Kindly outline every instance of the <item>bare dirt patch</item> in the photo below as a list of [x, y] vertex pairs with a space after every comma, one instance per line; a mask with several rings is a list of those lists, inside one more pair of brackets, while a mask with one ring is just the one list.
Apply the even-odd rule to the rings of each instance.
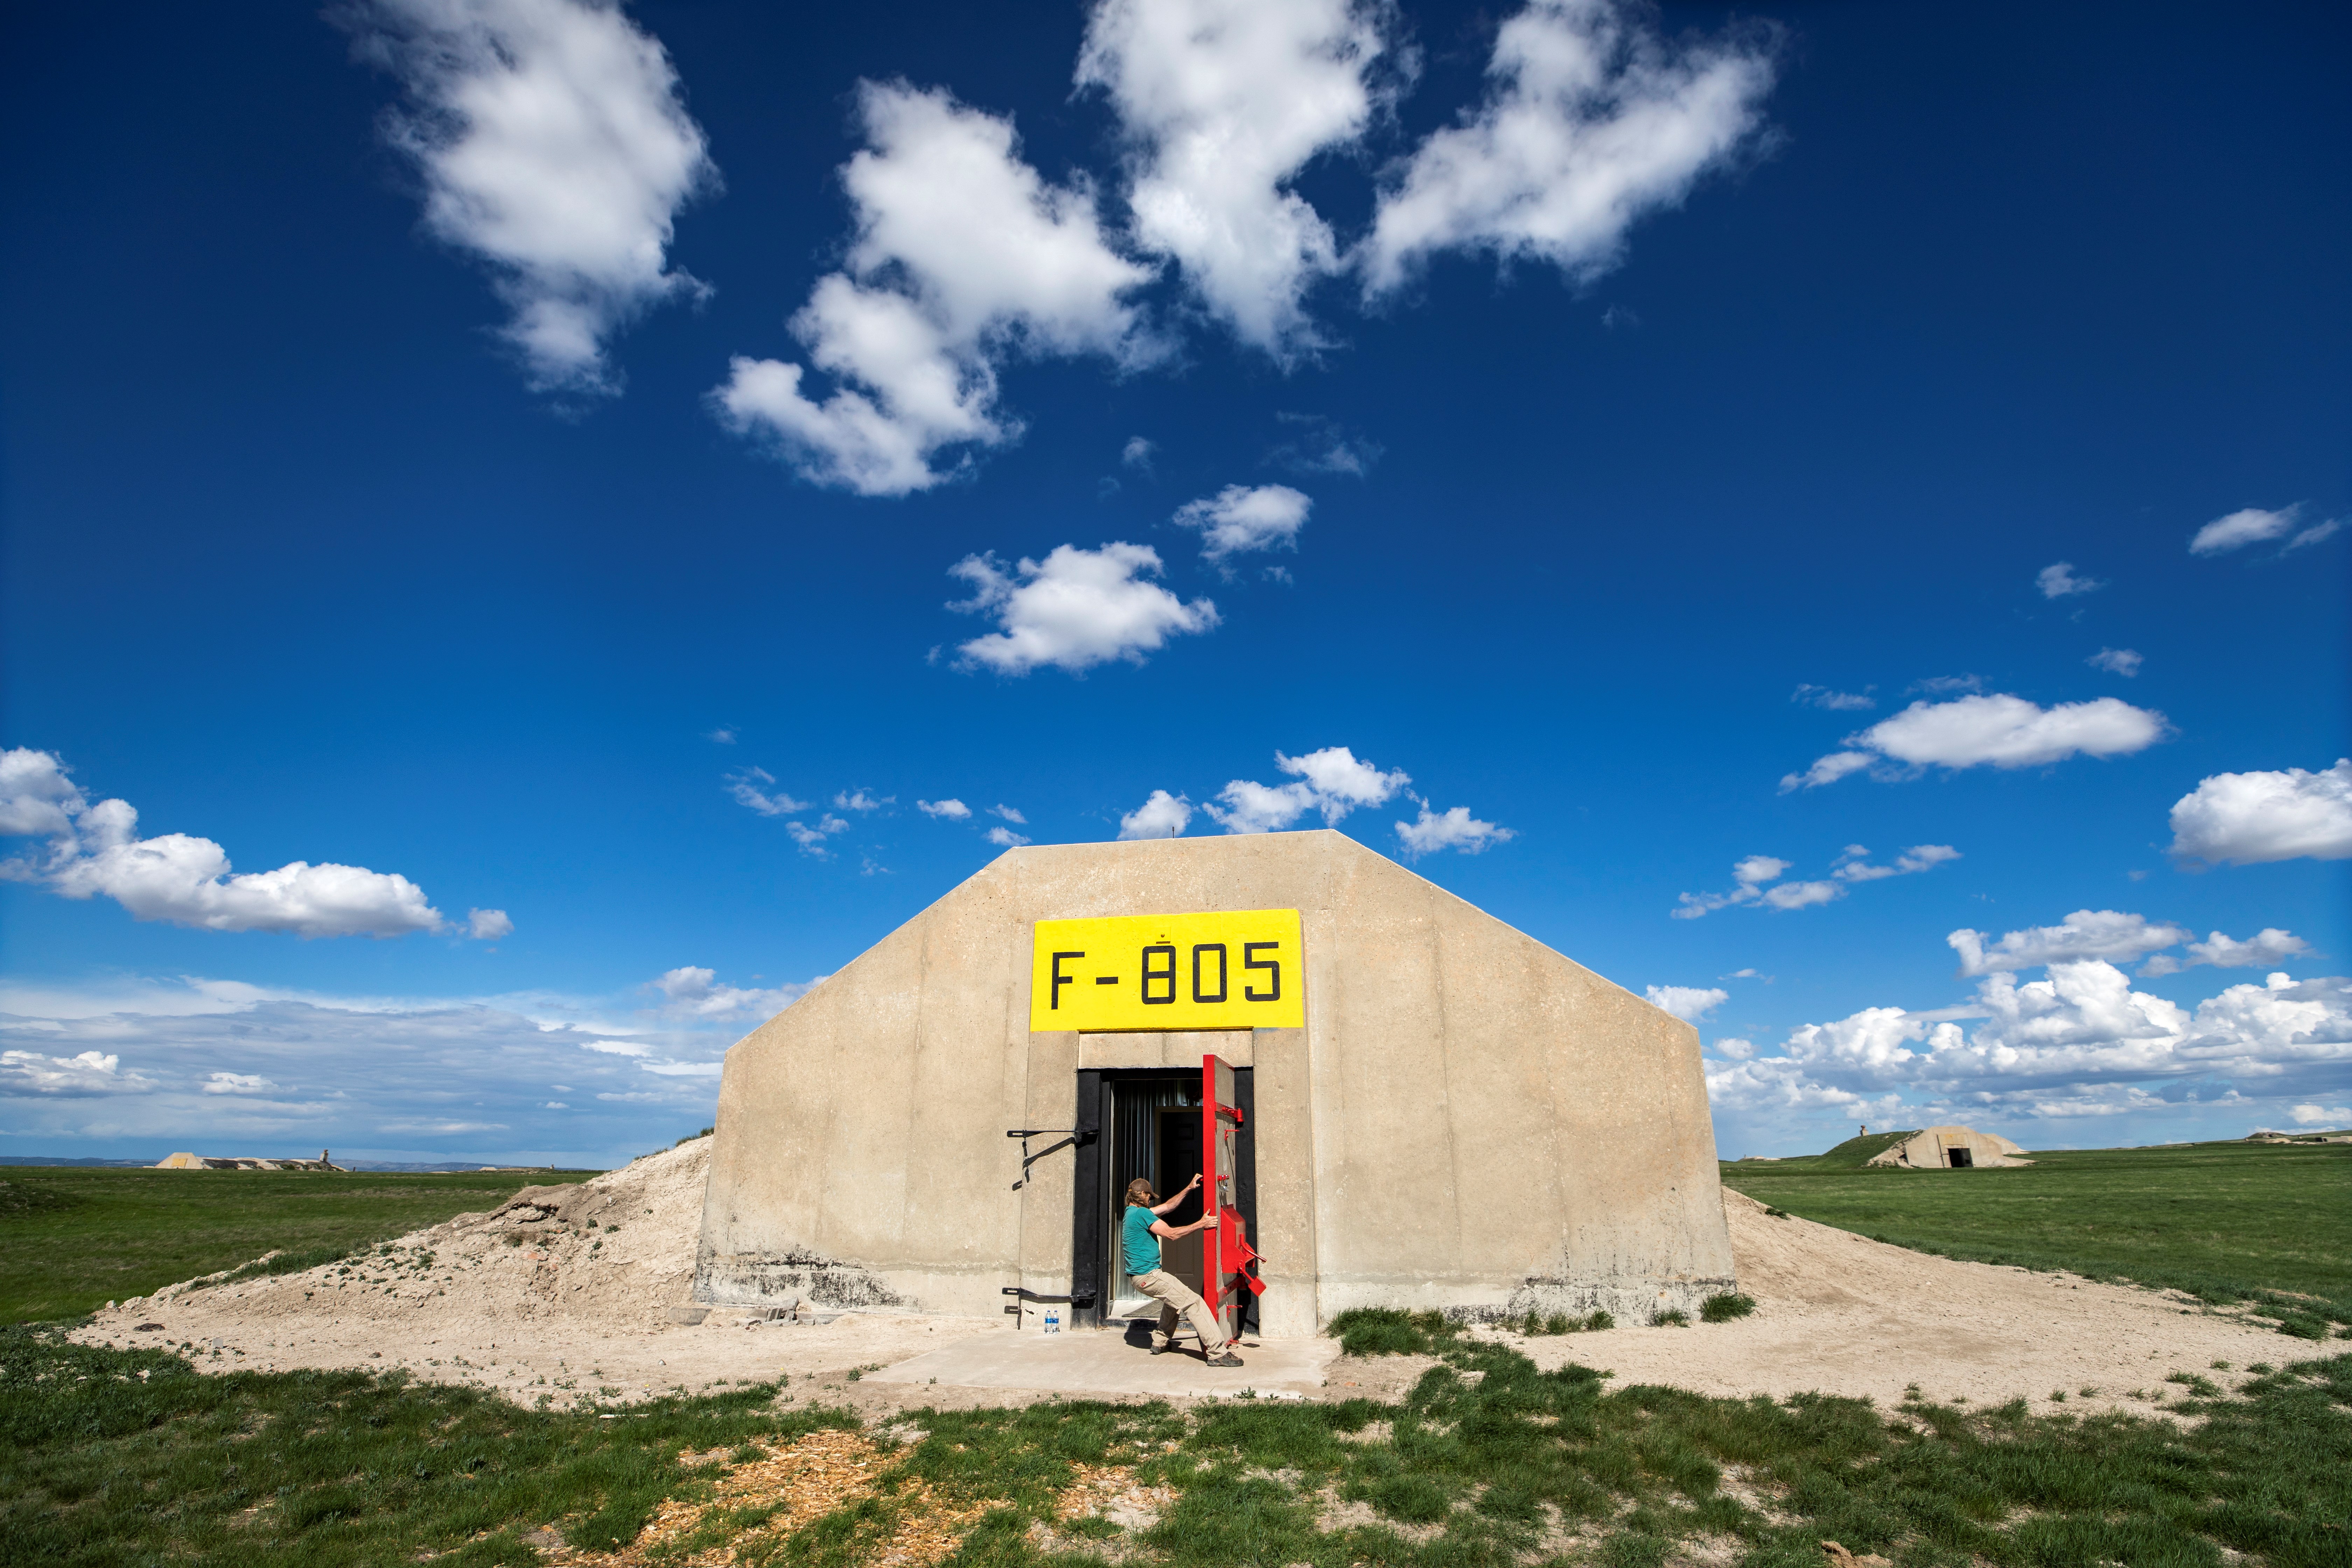
[[[1759, 1302], [1753, 1317], [1681, 1329], [1637, 1327], [1528, 1340], [1502, 1334], [1548, 1370], [1571, 1361], [1615, 1373], [1618, 1383], [1664, 1383], [1708, 1394], [1832, 1393], [1896, 1406], [1913, 1387], [1927, 1400], [1996, 1405], [2024, 1397], [2035, 1410], [2124, 1408], [2148, 1415], [2188, 1390], [2165, 1380], [2176, 1371], [2232, 1384], [2242, 1379], [2211, 1364], [2287, 1360], [2298, 1346], [2268, 1328], [2171, 1293], [1931, 1257], [1796, 1217], [1771, 1215], [1762, 1204], [1726, 1188], [1724, 1198], [1741, 1289]], [[1336, 1384], [1359, 1363], [1343, 1359], [1331, 1373]]]
[[[417, 1377], [489, 1387], [522, 1403], [619, 1402], [785, 1378], [792, 1401], [845, 1405], [875, 1423], [925, 1405], [950, 1409], [1033, 1405], [1054, 1391], [877, 1383], [864, 1375], [971, 1335], [1013, 1332], [1002, 1320], [861, 1312], [821, 1323], [779, 1323], [717, 1309], [693, 1327], [674, 1321], [672, 1309], [688, 1309], [710, 1142], [703, 1139], [571, 1188], [529, 1189], [494, 1213], [462, 1215], [342, 1264], [204, 1289], [183, 1285], [102, 1311], [75, 1337], [97, 1343], [184, 1346], [205, 1368], [403, 1367]], [[2233, 1382], [2211, 1364], [2284, 1361], [2298, 1347], [2265, 1328], [2175, 1294], [1930, 1257], [1787, 1215], [1727, 1189], [1724, 1194], [1741, 1289], [1759, 1303], [1751, 1318], [1679, 1329], [1636, 1326], [1535, 1339], [1483, 1329], [1550, 1368], [1572, 1361], [1612, 1372], [1621, 1383], [1664, 1383], [1712, 1394], [1832, 1393], [1897, 1405], [1912, 1388], [1929, 1400], [1997, 1405], [2025, 1397], [2037, 1410], [2111, 1408], [2158, 1412], [2187, 1390], [2166, 1380], [2174, 1372]], [[1320, 1397], [1397, 1400], [1437, 1361], [1423, 1355], [1339, 1360]]]

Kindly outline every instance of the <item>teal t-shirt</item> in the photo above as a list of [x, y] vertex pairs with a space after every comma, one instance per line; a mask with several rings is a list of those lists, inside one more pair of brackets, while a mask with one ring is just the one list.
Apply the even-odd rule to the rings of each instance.
[[1162, 1265], [1160, 1243], [1150, 1228], [1159, 1216], [1148, 1206], [1133, 1205], [1126, 1208], [1122, 1223], [1122, 1247], [1127, 1274], [1138, 1276], [1160, 1268]]

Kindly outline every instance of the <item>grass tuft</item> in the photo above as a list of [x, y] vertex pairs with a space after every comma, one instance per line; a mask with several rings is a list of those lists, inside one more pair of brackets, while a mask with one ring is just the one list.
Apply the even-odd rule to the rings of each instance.
[[1327, 1336], [1340, 1340], [1342, 1354], [1360, 1356], [1391, 1354], [1428, 1354], [1458, 1341], [1461, 1328], [1434, 1310], [1408, 1312], [1394, 1309], [1358, 1308], [1340, 1312], [1326, 1328]]
[[1757, 1304], [1751, 1297], [1738, 1293], [1720, 1293], [1706, 1298], [1701, 1306], [1700, 1316], [1704, 1321], [1711, 1323], [1727, 1321], [1749, 1316], [1756, 1310]]
[[1677, 1309], [1665, 1309], [1654, 1312], [1651, 1321], [1651, 1327], [1687, 1327], [1690, 1321], [1687, 1314]]

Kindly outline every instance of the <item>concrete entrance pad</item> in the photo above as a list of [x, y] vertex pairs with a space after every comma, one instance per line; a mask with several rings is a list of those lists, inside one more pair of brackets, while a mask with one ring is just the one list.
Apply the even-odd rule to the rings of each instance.
[[1328, 1337], [1238, 1340], [1232, 1348], [1245, 1364], [1237, 1370], [1207, 1367], [1188, 1338], [1182, 1352], [1156, 1356], [1116, 1330], [1045, 1334], [1024, 1330], [966, 1339], [866, 1375], [870, 1383], [1030, 1390], [1082, 1396], [1219, 1397], [1253, 1390], [1258, 1395], [1310, 1395], [1320, 1389], [1339, 1346]]

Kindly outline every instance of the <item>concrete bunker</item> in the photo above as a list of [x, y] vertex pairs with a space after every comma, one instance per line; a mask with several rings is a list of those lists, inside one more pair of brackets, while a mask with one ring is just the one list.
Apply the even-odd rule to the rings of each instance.
[[1873, 1156], [1866, 1163], [1913, 1169], [1959, 1169], [2031, 1165], [2021, 1146], [2002, 1136], [1979, 1132], [1965, 1126], [1950, 1125], [1916, 1131]]
[[[1263, 1294], [1234, 1290], [1263, 1334], [1309, 1335], [1350, 1306], [1436, 1309], [1470, 1320], [1606, 1310], [1631, 1322], [1736, 1288], [1696, 1030], [1344, 835], [1322, 832], [1013, 848], [730, 1048], [724, 1064], [694, 1294], [705, 1304], [1031, 1315], [1055, 1304], [1075, 1326], [1112, 1324], [1139, 1306], [1114, 1253], [1118, 1194], [1135, 1174], [1172, 1194], [1208, 1152]], [[1178, 1270], [1209, 1267], [1171, 1248]]]

